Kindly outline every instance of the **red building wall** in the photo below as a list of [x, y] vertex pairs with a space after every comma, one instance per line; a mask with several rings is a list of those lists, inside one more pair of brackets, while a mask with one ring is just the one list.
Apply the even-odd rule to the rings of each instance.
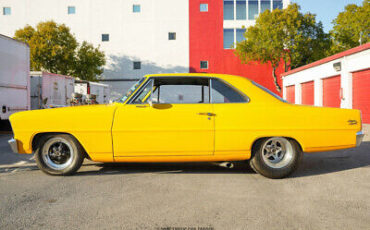
[[[261, 64], [257, 63], [251, 64], [242, 64], [239, 58], [234, 54], [234, 50], [226, 49], [223, 48], [223, 0], [189, 0], [189, 26], [190, 48], [189, 52], [190, 60], [190, 65], [189, 72], [200, 72], [217, 73], [237, 75], [246, 77], [262, 85], [276, 93], [282, 95], [282, 93], [277, 91], [273, 82], [272, 69], [269, 64]], [[200, 12], [200, 3], [208, 3], [208, 12]], [[200, 68], [200, 61], [208, 61], [208, 70], [200, 69]], [[282, 88], [282, 82], [280, 76], [278, 82]], [[277, 72], [278, 77], [282, 71], [281, 67]]]

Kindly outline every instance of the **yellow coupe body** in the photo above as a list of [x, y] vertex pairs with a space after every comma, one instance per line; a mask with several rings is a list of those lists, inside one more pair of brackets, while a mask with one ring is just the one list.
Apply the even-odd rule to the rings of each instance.
[[[243, 77], [215, 74], [161, 74], [146, 76], [136, 84], [122, 101], [107, 105], [91, 105], [20, 112], [12, 115], [10, 121], [14, 132], [14, 136], [17, 152], [30, 154], [34, 152], [41, 135], [58, 133], [69, 134], [79, 141], [85, 152], [93, 161], [102, 162], [173, 162], [196, 161], [233, 161], [250, 159], [253, 145], [260, 139], [270, 137], [284, 137], [296, 141], [303, 152], [313, 152], [333, 150], [356, 147], [361, 129], [361, 115], [359, 110], [317, 107], [290, 104], [276, 97], [253, 82]], [[227, 85], [245, 98], [244, 102], [229, 103], [225, 101], [213, 103], [211, 89], [206, 99], [199, 103], [162, 103], [158, 92], [158, 101], [146, 101], [154, 96], [155, 85], [149, 91], [145, 92], [148, 82], [157, 79], [180, 79], [178, 78], [206, 80], [215, 79]], [[141, 103], [133, 103], [141, 92]]]

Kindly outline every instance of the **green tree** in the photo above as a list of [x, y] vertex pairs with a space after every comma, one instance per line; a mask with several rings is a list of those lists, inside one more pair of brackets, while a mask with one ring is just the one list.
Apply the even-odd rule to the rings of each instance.
[[76, 54], [76, 58], [73, 73], [74, 76], [84, 76], [83, 80], [86, 80], [93, 81], [97, 79], [96, 75], [97, 76], [101, 75], [103, 72], [103, 70], [102, 66], [104, 66], [106, 62], [104, 53], [100, 52], [98, 48], [94, 48], [92, 44], [90, 44], [85, 41], [84, 41], [79, 48]]
[[254, 26], [248, 27], [244, 36], [246, 40], [237, 43], [235, 53], [240, 58], [243, 63], [248, 63], [257, 61], [263, 63], [270, 63], [272, 67], [272, 74], [276, 88], [280, 93], [281, 89], [277, 80], [276, 71], [282, 64], [285, 72], [292, 68], [295, 68], [325, 57], [326, 50], [329, 49], [330, 44], [328, 35], [324, 33], [321, 22], [316, 22], [315, 15], [309, 13], [303, 14], [299, 12], [300, 7], [296, 4], [290, 4], [287, 8], [282, 10], [278, 9], [271, 11], [267, 10], [258, 17]]
[[364, 0], [361, 7], [354, 4], [350, 4], [346, 6], [344, 11], [338, 14], [337, 18], [333, 22], [334, 25], [332, 30], [330, 32], [332, 39], [332, 46], [330, 51], [330, 55], [331, 54], [343, 51], [360, 45], [360, 43], [364, 44], [370, 41], [370, 0]]
[[[63, 24], [58, 24], [53, 21], [48, 21], [46, 22], [41, 22], [34, 28], [28, 25], [23, 28], [16, 31], [14, 38], [29, 43], [30, 49], [31, 69], [37, 71], [46, 71], [59, 74], [70, 75], [88, 80], [96, 80], [98, 75], [102, 74], [102, 67], [105, 63], [105, 54], [84, 41], [80, 47], [76, 39], [71, 33], [69, 28]], [[81, 68], [86, 68], [86, 70], [81, 70]]]

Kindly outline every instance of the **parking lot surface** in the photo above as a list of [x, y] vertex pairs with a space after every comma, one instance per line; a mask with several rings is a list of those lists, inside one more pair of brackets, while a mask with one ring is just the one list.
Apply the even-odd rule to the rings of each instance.
[[[32, 155], [13, 154], [7, 144], [10, 134], [0, 134], [0, 229], [176, 229], [207, 228], [214, 229], [370, 229], [370, 135], [365, 136], [365, 140], [359, 148], [324, 153], [306, 154], [298, 170], [289, 178], [278, 180], [271, 180], [254, 173], [245, 163], [238, 163], [231, 169], [208, 163], [154, 164], [108, 164], [96, 163], [85, 160], [84, 165], [75, 176], [62, 177], [48, 176], [37, 169]], [[369, 135], [369, 125], [364, 129]]]

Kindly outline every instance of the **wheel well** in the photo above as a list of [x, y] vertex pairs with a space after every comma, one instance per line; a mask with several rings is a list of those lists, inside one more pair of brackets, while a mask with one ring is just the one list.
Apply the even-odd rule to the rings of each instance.
[[[252, 157], [255, 151], [255, 149], [258, 145], [259, 143], [265, 139], [270, 138], [270, 137], [262, 137], [257, 139], [253, 142], [251, 150], [251, 157]], [[303, 151], [302, 148], [301, 144], [296, 140], [295, 139], [290, 137], [286, 137], [282, 136], [283, 137], [293, 141], [298, 145], [301, 151]], [[270, 136], [272, 137], [274, 136]]]
[[72, 137], [76, 140], [83, 150], [85, 157], [90, 159], [90, 158], [88, 154], [82, 145], [77, 138], [72, 135], [68, 133], [58, 132], [48, 132], [44, 133], [39, 133], [34, 136], [32, 140], [32, 151], [35, 152], [39, 146], [40, 139], [46, 136], [50, 136], [54, 135], [63, 134], [68, 135]]

